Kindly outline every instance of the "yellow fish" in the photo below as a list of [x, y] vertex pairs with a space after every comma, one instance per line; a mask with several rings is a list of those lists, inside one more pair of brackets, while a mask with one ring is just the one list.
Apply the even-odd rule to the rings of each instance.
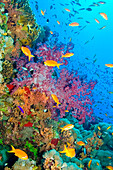
[[15, 149], [11, 144], [12, 150], [10, 151], [6, 151], [10, 153], [15, 153], [15, 157], [16, 156], [21, 159], [26, 160], [28, 159], [28, 155], [23, 151], [19, 149]]
[[65, 110], [65, 112], [70, 112], [67, 110]]
[[106, 166], [107, 169], [112, 170], [113, 170], [113, 167], [111, 166]]
[[62, 55], [62, 57], [66, 57], [66, 58], [70, 57], [74, 55], [74, 53], [67, 53], [64, 55]]
[[52, 60], [47, 60], [43, 63], [48, 66], [53, 66], [53, 67], [57, 66], [59, 68], [60, 65], [63, 65], [63, 63], [57, 63], [56, 61]]
[[33, 55], [31, 55], [31, 51], [26, 47], [22, 46], [21, 49], [24, 54], [29, 57], [29, 62], [31, 58], [32, 57], [36, 57]]
[[75, 153], [76, 155], [75, 150], [76, 149], [72, 148], [66, 147], [66, 145], [64, 145], [64, 150], [59, 152], [62, 153], [66, 153], [66, 156], [71, 157], [69, 158], [75, 157]]
[[67, 125], [62, 128], [59, 129], [62, 129], [61, 132], [69, 130], [73, 128], [75, 126], [73, 124], [69, 124]]
[[5, 36], [8, 34], [6, 33], [1, 34]]
[[107, 130], [111, 128], [111, 127], [110, 125], [107, 129]]
[[101, 130], [101, 129], [98, 125], [98, 129]]
[[58, 99], [56, 95], [55, 94], [51, 94], [51, 95], [53, 99], [57, 104], [57, 107], [60, 103], [61, 104]]

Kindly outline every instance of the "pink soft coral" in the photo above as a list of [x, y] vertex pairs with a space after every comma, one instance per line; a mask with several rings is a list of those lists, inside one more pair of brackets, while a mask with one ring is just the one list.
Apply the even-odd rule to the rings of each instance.
[[[17, 81], [15, 78], [11, 84], [15, 85], [16, 86], [15, 90], [16, 89], [20, 86], [25, 86], [23, 85], [30, 86], [35, 87], [35, 91], [37, 90], [41, 92], [45, 92], [46, 95], [50, 97], [51, 102], [49, 104], [50, 110], [51, 108], [52, 118], [58, 119], [60, 116], [61, 118], [65, 116], [65, 110], [67, 110], [71, 111], [73, 117], [77, 118], [79, 121], [79, 123], [84, 123], [87, 115], [88, 116], [90, 117], [93, 112], [92, 107], [91, 109], [92, 102], [90, 99], [91, 94], [93, 89], [96, 82], [92, 81], [88, 83], [84, 80], [84, 82], [82, 82], [77, 74], [77, 72], [73, 74], [68, 71], [67, 69], [63, 68], [59, 74], [56, 70], [56, 77], [55, 75], [53, 80], [52, 75], [55, 71], [52, 67], [45, 66], [42, 61], [49, 60], [54, 60], [58, 62], [63, 62], [64, 60], [61, 56], [65, 51], [64, 49], [58, 50], [57, 46], [50, 48], [45, 44], [39, 46], [37, 52], [34, 54], [37, 55], [39, 59], [39, 62], [37, 63], [32, 62], [25, 65], [28, 70], [28, 71], [32, 69], [33, 69], [33, 72], [31, 76], [26, 78], [25, 72], [24, 74], [19, 74], [17, 75], [19, 80], [21, 81]], [[54, 101], [51, 96], [52, 93], [56, 95], [58, 98], [61, 105], [54, 107], [52, 106], [56, 104]], [[65, 60], [65, 64], [68, 64], [67, 60]]]

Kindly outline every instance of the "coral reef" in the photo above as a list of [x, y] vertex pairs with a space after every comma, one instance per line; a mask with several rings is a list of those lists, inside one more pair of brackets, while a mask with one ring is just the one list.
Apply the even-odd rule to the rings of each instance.
[[[14, 91], [18, 89], [19, 86], [23, 87], [24, 85], [31, 86], [32, 84], [41, 92], [45, 92], [47, 96], [49, 96], [51, 101], [50, 106], [49, 105], [52, 114], [52, 118], [57, 119], [57, 121], [60, 116], [61, 118], [66, 115], [65, 114], [65, 110], [74, 110], [72, 111], [73, 117], [74, 117], [78, 119], [80, 124], [85, 123], [86, 117], [89, 117], [89, 119], [93, 119], [92, 115], [93, 111], [91, 107], [92, 103], [91, 99], [90, 99], [92, 91], [94, 87], [96, 83], [97, 82], [92, 82], [92, 81], [88, 83], [84, 80], [84, 82], [82, 82], [77, 74], [77, 72], [75, 73], [69, 73], [69, 71], [65, 69], [62, 69], [59, 73], [55, 72], [60, 76], [53, 76], [54, 75], [55, 71], [54, 69], [49, 67], [49, 68], [43, 65], [42, 61], [46, 61], [46, 59], [53, 60], [54, 60], [54, 56], [57, 62], [63, 62], [64, 59], [60, 57], [63, 53], [64, 51], [58, 49], [57, 45], [51, 48], [49, 45], [44, 44], [42, 45], [38, 44], [38, 48], [35, 54], [36, 55], [41, 59], [38, 63], [29, 63], [24, 66], [28, 69], [28, 71], [24, 70], [21, 69], [19, 65], [19, 60], [16, 60], [18, 69], [21, 71], [21, 74], [17, 74], [17, 78], [12, 80], [14, 81], [11, 84], [15, 86]], [[61, 106], [52, 107], [55, 103], [51, 96], [52, 93], [57, 95], [57, 96], [60, 100]], [[69, 64], [67, 60], [65, 60], [64, 65], [65, 65]], [[34, 70], [31, 74], [30, 70]], [[20, 77], [24, 77], [23, 81]], [[23, 67], [24, 65], [26, 63], [23, 63]], [[53, 79], [52, 76], [54, 77]]]
[[[57, 43], [58, 34], [56, 32], [52, 37], [50, 42], [46, 42], [50, 34], [50, 28], [46, 26], [39, 26], [35, 20], [27, 0], [1, 0], [0, 5], [0, 168], [18, 170], [39, 170], [43, 169], [48, 170], [48, 169], [55, 170], [77, 170], [75, 169], [84, 170], [90, 169], [99, 170], [106, 169], [108, 165], [113, 167], [113, 128], [112, 124], [102, 123], [95, 123], [95, 118], [93, 114], [92, 103], [93, 103], [92, 92], [97, 82], [92, 80], [88, 81], [85, 77], [79, 76], [77, 71], [73, 71], [69, 72], [68, 65], [69, 60], [62, 57], [61, 56], [66, 53], [72, 52], [74, 46], [71, 42], [67, 44]], [[14, 145], [15, 148], [21, 149], [28, 154], [29, 159], [25, 161], [19, 159], [13, 154], [8, 153], [9, 149], [9, 145]], [[44, 65], [45, 60], [53, 60], [59, 63], [63, 63], [59, 70], [55, 67], [49, 67]], [[26, 46], [35, 57], [28, 62], [28, 56], [21, 52], [21, 46]], [[74, 156], [66, 156], [63, 151], [65, 145], [68, 153], [74, 150]], [[50, 94], [56, 94], [60, 104], [58, 106]], [[62, 127], [72, 124], [74, 128], [61, 131]], [[15, 159], [13, 165], [10, 165], [9, 161], [14, 159]]]
[[43, 158], [45, 158], [43, 165], [44, 164], [43, 166], [45, 170], [51, 169], [52, 170], [62, 170], [60, 169], [65, 170], [69, 170], [67, 169], [74, 170], [78, 170], [76, 169], [82, 170], [82, 169], [78, 167], [75, 163], [69, 163], [63, 162], [63, 161], [59, 154], [56, 150], [52, 149], [54, 150], [50, 150], [50, 151], [45, 153], [43, 156]]
[[36, 161], [32, 161], [34, 160], [30, 161], [28, 158], [28, 160], [24, 160], [18, 159], [18, 160], [13, 166], [13, 170], [38, 170], [38, 167], [36, 165]]
[[13, 65], [10, 61], [6, 60], [2, 63], [2, 72], [1, 72], [4, 78], [4, 81], [7, 83], [11, 81], [11, 78], [13, 78]]

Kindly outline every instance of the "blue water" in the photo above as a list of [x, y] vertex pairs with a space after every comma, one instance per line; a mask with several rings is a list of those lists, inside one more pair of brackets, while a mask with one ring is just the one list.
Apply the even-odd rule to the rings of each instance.
[[[81, 10], [78, 9], [84, 8], [88, 8], [91, 4], [99, 2], [97, 1], [79, 0], [80, 6], [74, 3], [70, 0], [66, 1], [62, 0], [63, 1], [57, 0], [46, 0], [48, 1], [42, 0], [37, 1], [29, 0], [30, 6], [35, 16], [38, 25], [44, 26], [47, 25], [51, 31], [56, 32], [59, 34], [58, 38], [58, 42], [69, 43], [70, 39], [73, 44], [74, 42], [74, 49], [70, 52], [74, 52], [74, 56], [69, 59], [69, 70], [77, 70], [79, 75], [86, 76], [88, 80], [93, 80], [98, 81], [93, 91], [93, 95], [92, 97], [94, 100], [93, 106], [92, 106], [94, 114], [98, 117], [100, 121], [111, 123], [113, 123], [113, 94], [108, 93], [113, 91], [113, 69], [105, 66], [104, 64], [113, 63], [113, 11], [112, 13], [113, 1], [111, 0], [107, 0], [105, 4], [101, 4], [97, 6], [90, 7], [93, 11]], [[70, 22], [78, 22], [81, 27], [69, 27]], [[107, 13], [108, 20], [103, 19], [99, 13], [102, 12]], [[41, 10], [46, 11], [43, 17], [41, 13]], [[71, 12], [67, 12], [64, 8], [67, 8], [71, 10]], [[101, 22], [99, 24], [95, 22], [95, 18]], [[74, 14], [73, 9], [79, 12], [80, 13]], [[102, 26], [106, 26], [105, 28], [100, 30]], [[74, 16], [69, 17], [70, 14], [73, 14]], [[36, 9], [36, 4], [38, 5], [38, 9]], [[57, 21], [59, 21], [60, 25], [57, 24]], [[79, 30], [84, 27], [86, 27], [82, 30]], [[84, 19], [77, 19], [81, 17]], [[49, 19], [49, 22], [46, 20]], [[88, 21], [89, 23], [85, 22]], [[51, 34], [50, 37], [51, 39]]]

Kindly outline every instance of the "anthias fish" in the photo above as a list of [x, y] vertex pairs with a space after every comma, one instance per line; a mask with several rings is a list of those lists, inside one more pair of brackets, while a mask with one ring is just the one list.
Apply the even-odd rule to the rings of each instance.
[[95, 21], [99, 24], [100, 23], [99, 20], [95, 19]]
[[67, 53], [61, 56], [64, 57], [68, 58], [74, 55], [74, 53]]
[[76, 154], [75, 151], [75, 149], [73, 148], [66, 147], [66, 145], [64, 145], [64, 150], [59, 152], [62, 153], [66, 153], [66, 156], [71, 158], [76, 156], [74, 155]]
[[113, 170], [113, 166], [106, 166], [107, 169], [112, 170]]
[[104, 13], [98, 13], [106, 20], [108, 20], [108, 18], [106, 14]]
[[88, 163], [88, 168], [90, 168], [92, 161], [91, 159]]
[[68, 12], [70, 12], [70, 10], [66, 8], [64, 9]]
[[53, 99], [57, 104], [57, 107], [60, 103], [61, 104], [58, 99], [56, 95], [55, 94], [51, 94], [51, 95]]
[[52, 60], [46, 60], [44, 63], [45, 65], [54, 67], [57, 66], [59, 68], [60, 65], [63, 65], [63, 63], [57, 63], [56, 61]]
[[105, 64], [105, 66], [112, 68], [113, 66], [113, 64]]
[[69, 130], [73, 128], [75, 126], [73, 124], [69, 124], [67, 125], [62, 128], [60, 128], [61, 130], [61, 132]]
[[29, 48], [22, 46], [21, 49], [24, 54], [29, 57], [29, 62], [31, 58], [36, 56], [32, 55], [30, 50], [29, 49]]
[[71, 23], [70, 22], [69, 26], [79, 26], [79, 23], [75, 22]]
[[11, 153], [15, 153], [15, 157], [16, 156], [21, 159], [26, 160], [28, 159], [28, 155], [23, 151], [19, 149], [15, 149], [11, 144], [12, 150], [7, 152]]
[[82, 141], [80, 141], [76, 143], [79, 144], [77, 145], [83, 146], [86, 144]]

